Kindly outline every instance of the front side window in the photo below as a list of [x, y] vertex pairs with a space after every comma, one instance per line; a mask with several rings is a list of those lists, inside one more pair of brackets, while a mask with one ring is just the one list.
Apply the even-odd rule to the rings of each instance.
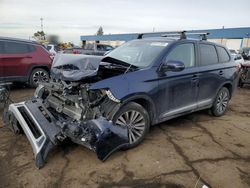
[[200, 56], [201, 56], [200, 58], [201, 62], [200, 62], [202, 66], [215, 64], [218, 63], [218, 58], [216, 50], [214, 46], [215, 45], [205, 44], [200, 44]]
[[188, 44], [183, 44], [179, 45], [172, 50], [168, 55], [166, 59], [166, 61], [172, 61], [170, 60], [176, 61], [180, 61], [184, 63], [185, 67], [191, 67], [195, 65], [195, 51], [194, 44], [192, 43], [186, 43]]
[[217, 46], [216, 48], [217, 48], [218, 53], [219, 57], [219, 61], [223, 63], [224, 62], [226, 62], [230, 61], [230, 57], [225, 48]]
[[21, 43], [13, 42], [5, 42], [5, 53], [8, 54], [19, 54], [31, 52], [30, 51], [29, 45]]

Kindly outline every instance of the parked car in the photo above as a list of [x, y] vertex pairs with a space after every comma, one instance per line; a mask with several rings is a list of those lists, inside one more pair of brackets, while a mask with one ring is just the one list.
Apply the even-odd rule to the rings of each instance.
[[[235, 63], [226, 47], [203, 40], [186, 39], [182, 36], [179, 40], [165, 37], [139, 39], [128, 42], [117, 48], [104, 57], [66, 54], [56, 55], [51, 72], [52, 80], [48, 83], [40, 84], [35, 93], [35, 98], [24, 102], [10, 105], [6, 120], [6, 124], [18, 133], [21, 126], [30, 141], [34, 151], [37, 166], [42, 167], [49, 151], [58, 143], [67, 138], [78, 144], [85, 146], [95, 151], [99, 159], [104, 160], [115, 151], [121, 148], [126, 149], [133, 148], [142, 142], [151, 126], [182, 115], [205, 109], [209, 109], [214, 116], [221, 116], [225, 113], [236, 88], [239, 75], [239, 68]], [[11, 121], [7, 118], [16, 119], [16, 121]]]
[[245, 47], [241, 49], [240, 52], [244, 59], [246, 60], [250, 60], [250, 47]]
[[112, 51], [114, 48], [112, 46], [104, 44], [95, 43], [93, 44], [87, 44], [83, 47], [83, 51], [81, 52], [82, 54], [91, 55], [95, 55], [102, 56], [107, 52]]
[[78, 47], [74, 47], [72, 48], [67, 48], [63, 50], [63, 53], [70, 54], [83, 54], [83, 50], [85, 49]]
[[241, 54], [237, 53], [236, 50], [234, 50], [230, 49], [229, 52], [230, 50], [231, 55], [235, 61], [235, 62], [240, 64], [244, 64], [244, 59]]
[[10, 38], [5, 38], [1, 37], [0, 40], [0, 80], [6, 82], [27, 82], [31, 87], [36, 87], [40, 81], [49, 81], [49, 72], [52, 62], [49, 52], [41, 45], [35, 42], [27, 40], [16, 39]]
[[250, 63], [249, 61], [244, 63], [241, 65], [241, 73], [239, 81], [239, 86], [242, 87], [246, 84], [250, 84]]

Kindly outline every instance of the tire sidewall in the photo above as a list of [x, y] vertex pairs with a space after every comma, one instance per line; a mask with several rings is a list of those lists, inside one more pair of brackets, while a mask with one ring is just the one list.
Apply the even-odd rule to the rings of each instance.
[[36, 84], [33, 80], [33, 76], [36, 72], [41, 71], [45, 72], [49, 78], [49, 74], [48, 71], [42, 68], [36, 68], [33, 70], [32, 71], [29, 78], [29, 86], [34, 88], [38, 86], [38, 84]]
[[129, 144], [122, 148], [123, 149], [129, 149], [135, 147], [141, 143], [145, 137], [148, 131], [149, 131], [150, 125], [150, 120], [148, 112], [146, 111], [144, 107], [143, 107], [139, 104], [134, 102], [130, 102], [128, 103], [123, 105], [116, 113], [113, 117], [112, 120], [114, 124], [121, 114], [125, 113], [127, 111], [133, 110], [137, 111], [142, 114], [142, 115], [145, 120], [145, 128], [143, 133], [141, 137], [137, 141], [132, 144]]
[[[213, 106], [211, 110], [212, 110], [212, 114], [217, 117], [224, 115], [227, 110], [229, 101], [230, 99], [230, 94], [229, 90], [225, 87], [222, 87], [217, 94], [217, 95], [214, 102]], [[228, 97], [229, 97], [226, 108], [222, 113], [219, 113], [217, 109], [217, 102], [219, 97], [222, 92], [227, 92]]]

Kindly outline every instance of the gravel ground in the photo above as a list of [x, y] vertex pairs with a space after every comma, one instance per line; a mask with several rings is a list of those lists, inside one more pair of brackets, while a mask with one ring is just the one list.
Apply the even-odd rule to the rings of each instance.
[[[238, 90], [230, 103], [229, 109], [224, 117], [216, 118], [211, 116], [205, 111], [195, 113], [166, 122], [153, 127], [143, 143], [136, 148], [126, 151], [121, 151], [114, 154], [104, 163], [98, 160], [93, 152], [83, 147], [70, 143], [66, 144], [55, 149], [49, 156], [45, 167], [39, 170], [35, 166], [32, 150], [30, 145], [24, 135], [15, 135], [9, 130], [3, 126], [2, 118], [0, 121], [0, 187], [177, 187], [196, 187], [200, 187], [204, 184], [210, 187], [231, 187], [233, 188], [250, 187], [250, 87], [246, 87]], [[27, 98], [33, 94], [34, 90], [22, 88], [12, 89], [12, 98], [16, 101], [21, 101]], [[0, 113], [2, 114], [2, 108], [0, 108]]]

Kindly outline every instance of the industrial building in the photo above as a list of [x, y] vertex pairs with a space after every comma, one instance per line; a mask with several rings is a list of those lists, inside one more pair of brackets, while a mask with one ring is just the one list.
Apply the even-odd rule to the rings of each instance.
[[[224, 28], [218, 29], [196, 30], [187, 30], [187, 34], [188, 32], [195, 33], [209, 33], [208, 38], [208, 40], [214, 42], [219, 43], [225, 45], [230, 49], [240, 50], [243, 47], [250, 47], [250, 27], [242, 27], [240, 28]], [[118, 46], [125, 42], [130, 40], [137, 39], [142, 33], [128, 33], [126, 34], [118, 34], [96, 35], [84, 35], [80, 37], [81, 40], [83, 45], [87, 43], [100, 42], [100, 43], [109, 44], [114, 46]], [[151, 37], [155, 37], [173, 33], [173, 31], [168, 31], [164, 32], [158, 32], [144, 33], [142, 38]]]

